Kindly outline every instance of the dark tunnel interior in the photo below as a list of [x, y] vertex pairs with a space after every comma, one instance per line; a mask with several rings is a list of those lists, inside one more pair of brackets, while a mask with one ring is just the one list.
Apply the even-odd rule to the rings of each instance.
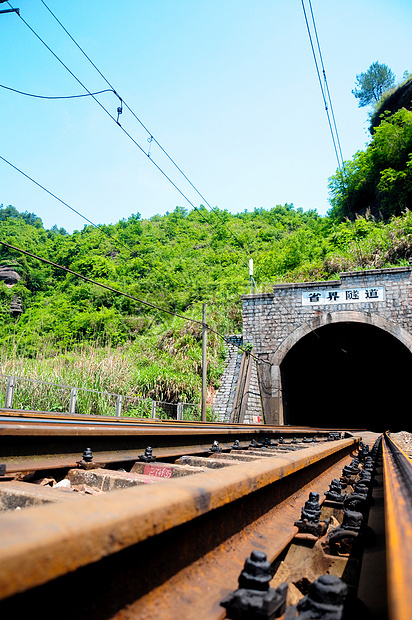
[[410, 410], [412, 381], [412, 354], [400, 341], [384, 330], [367, 324], [344, 322], [321, 327], [302, 338], [288, 353], [281, 364], [282, 392], [285, 424], [330, 428], [334, 427], [364, 429], [378, 432], [412, 430]]

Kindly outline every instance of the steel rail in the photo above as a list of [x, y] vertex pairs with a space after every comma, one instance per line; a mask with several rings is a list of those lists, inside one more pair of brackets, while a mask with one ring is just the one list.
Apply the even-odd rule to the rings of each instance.
[[[8, 420], [21, 422], [26, 419], [35, 422], [43, 420], [50, 422], [70, 423], [76, 421], [80, 424], [91, 422], [100, 424], [125, 425], [138, 426], [157, 425], [162, 428], [169, 426], [173, 428], [180, 427], [190, 427], [202, 429], [215, 427], [220, 429], [225, 428], [229, 429], [238, 428], [248, 429], [252, 428], [261, 430], [266, 428], [278, 430], [282, 434], [289, 435], [295, 432], [312, 431], [327, 434], [329, 431], [323, 427], [319, 428], [307, 426], [282, 426], [244, 423], [215, 422], [206, 422], [196, 421], [144, 418], [118, 417], [107, 415], [79, 414], [72, 414], [60, 412], [49, 412], [33, 410], [0, 409], [0, 419], [2, 423]], [[336, 430], [336, 427], [331, 427], [331, 430]]]
[[261, 549], [273, 561], [298, 531], [294, 524], [310, 489], [324, 494], [358, 442], [354, 437], [342, 440], [315, 445], [302, 450], [195, 475], [77, 500], [72, 503], [47, 505], [0, 516], [0, 613], [5, 617], [19, 617], [23, 610], [38, 608], [43, 618], [55, 618], [57, 608], [60, 619], [146, 618], [213, 620], [225, 617], [219, 602], [229, 592], [237, 587], [237, 578], [245, 560], [253, 548]]
[[267, 437], [273, 438], [281, 435], [290, 440], [292, 435], [299, 437], [317, 435], [318, 438], [327, 438], [328, 430], [305, 427], [279, 427], [263, 425], [162, 421], [94, 416], [70, 415], [42, 412], [24, 412], [0, 410], [0, 463], [6, 464], [8, 474], [23, 471], [28, 472], [61, 468], [76, 467], [85, 449], [91, 447], [95, 462], [102, 464], [136, 461], [148, 445], [152, 446], [159, 460], [175, 458], [184, 454], [204, 454], [209, 451], [213, 442], [217, 440], [223, 449], [228, 451], [236, 438], [245, 448], [254, 438], [261, 442]]
[[396, 444], [386, 432], [382, 440], [385, 505], [385, 519], [387, 550], [387, 570], [389, 613], [390, 620], [409, 620], [412, 606], [412, 465], [410, 459]]

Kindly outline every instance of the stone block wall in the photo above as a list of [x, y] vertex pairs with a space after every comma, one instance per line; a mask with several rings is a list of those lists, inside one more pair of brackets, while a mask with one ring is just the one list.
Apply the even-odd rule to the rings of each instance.
[[244, 423], [248, 423], [255, 424], [264, 422], [263, 418], [263, 414], [257, 368], [256, 361], [252, 359], [251, 375], [247, 397], [248, 398], [246, 411], [244, 419]]
[[[239, 335], [226, 336], [226, 348], [227, 352], [225, 369], [221, 379], [221, 385], [215, 397], [213, 407], [215, 420], [223, 422], [229, 422], [233, 408], [237, 389], [239, 381], [239, 375], [243, 353], [238, 347], [243, 345], [243, 337]], [[243, 423], [263, 423], [263, 415], [256, 362], [252, 359], [252, 362], [249, 385], [244, 397], [246, 400], [246, 409]]]
[[272, 293], [243, 295], [243, 340], [253, 344], [253, 350], [262, 362], [258, 367], [259, 378], [266, 423], [283, 424], [283, 418], [281, 396], [281, 381], [280, 364], [287, 353], [299, 340], [309, 333], [325, 325], [340, 322], [357, 322], [371, 325], [387, 331], [401, 342], [412, 352], [412, 267], [394, 268], [340, 273], [340, 280], [305, 283], [293, 283], [274, 285]]
[[214, 398], [213, 408], [215, 420], [222, 422], [229, 422], [230, 416], [233, 406], [242, 356], [242, 352], [238, 347], [243, 345], [243, 339], [242, 335], [231, 335], [226, 337], [226, 366], [221, 379], [221, 385]]
[[[328, 323], [328, 315], [335, 318], [341, 313], [361, 313], [363, 322], [380, 323], [389, 322], [394, 325], [412, 333], [412, 267], [401, 267], [397, 268], [340, 273], [340, 280], [305, 283], [295, 283], [275, 285], [272, 293], [265, 294], [243, 295], [243, 339], [252, 343], [258, 354], [268, 354], [276, 352], [288, 336], [303, 325], [314, 326]], [[318, 304], [302, 305], [302, 293], [309, 293], [335, 290], [343, 293], [364, 288], [374, 289], [384, 287], [384, 300], [373, 300], [332, 304]]]

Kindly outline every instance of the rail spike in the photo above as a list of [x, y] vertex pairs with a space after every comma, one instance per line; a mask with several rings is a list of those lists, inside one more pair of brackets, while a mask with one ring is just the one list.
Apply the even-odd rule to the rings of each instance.
[[364, 544], [366, 535], [371, 539], [372, 530], [367, 530], [363, 525], [363, 516], [361, 512], [345, 508], [342, 523], [335, 530], [331, 531], [323, 545], [327, 553], [331, 555], [341, 555], [351, 553], [354, 545], [356, 544], [357, 549]]
[[342, 488], [340, 480], [336, 478], [332, 480], [328, 491], [325, 492], [325, 496], [327, 501], [333, 502], [342, 506], [344, 501], [346, 498], [346, 494], [342, 492]]
[[89, 447], [84, 450], [84, 451], [82, 455], [82, 459], [81, 460], [77, 462], [78, 467], [84, 469], [88, 470], [97, 468], [98, 466], [99, 465], [93, 463], [93, 453], [90, 447]]
[[284, 620], [306, 620], [320, 618], [327, 620], [343, 620], [344, 616], [344, 606], [348, 592], [348, 587], [341, 579], [333, 575], [325, 574], [314, 581], [309, 590], [308, 594], [295, 605], [288, 608], [284, 616]]
[[322, 536], [325, 532], [329, 523], [325, 521], [320, 521], [321, 510], [319, 502], [319, 494], [316, 492], [310, 492], [309, 497], [301, 511], [301, 518], [293, 524], [299, 529], [299, 533], [307, 533], [317, 537]]
[[219, 447], [219, 444], [217, 440], [215, 440], [212, 445], [209, 451], [211, 453], [221, 453], [223, 448]]
[[146, 463], [153, 462], [156, 460], [156, 456], [153, 455], [152, 448], [153, 447], [149, 446], [148, 447], [147, 446], [143, 455], [139, 455], [139, 461], [146, 462]]
[[271, 565], [264, 553], [255, 549], [246, 560], [238, 580], [239, 588], [230, 594], [221, 601], [220, 605], [226, 609], [228, 618], [232, 620], [271, 620], [285, 613], [288, 584], [284, 582], [276, 589], [270, 587], [268, 583], [272, 580]]

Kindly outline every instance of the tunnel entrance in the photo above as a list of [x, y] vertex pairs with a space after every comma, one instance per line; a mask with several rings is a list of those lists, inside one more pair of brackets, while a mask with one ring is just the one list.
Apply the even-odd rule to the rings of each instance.
[[347, 322], [341, 322], [320, 327], [298, 341], [287, 354], [280, 365], [285, 424], [330, 428], [361, 428], [378, 432], [412, 430], [410, 409], [412, 386], [412, 354], [400, 341], [384, 330], [367, 324]]

